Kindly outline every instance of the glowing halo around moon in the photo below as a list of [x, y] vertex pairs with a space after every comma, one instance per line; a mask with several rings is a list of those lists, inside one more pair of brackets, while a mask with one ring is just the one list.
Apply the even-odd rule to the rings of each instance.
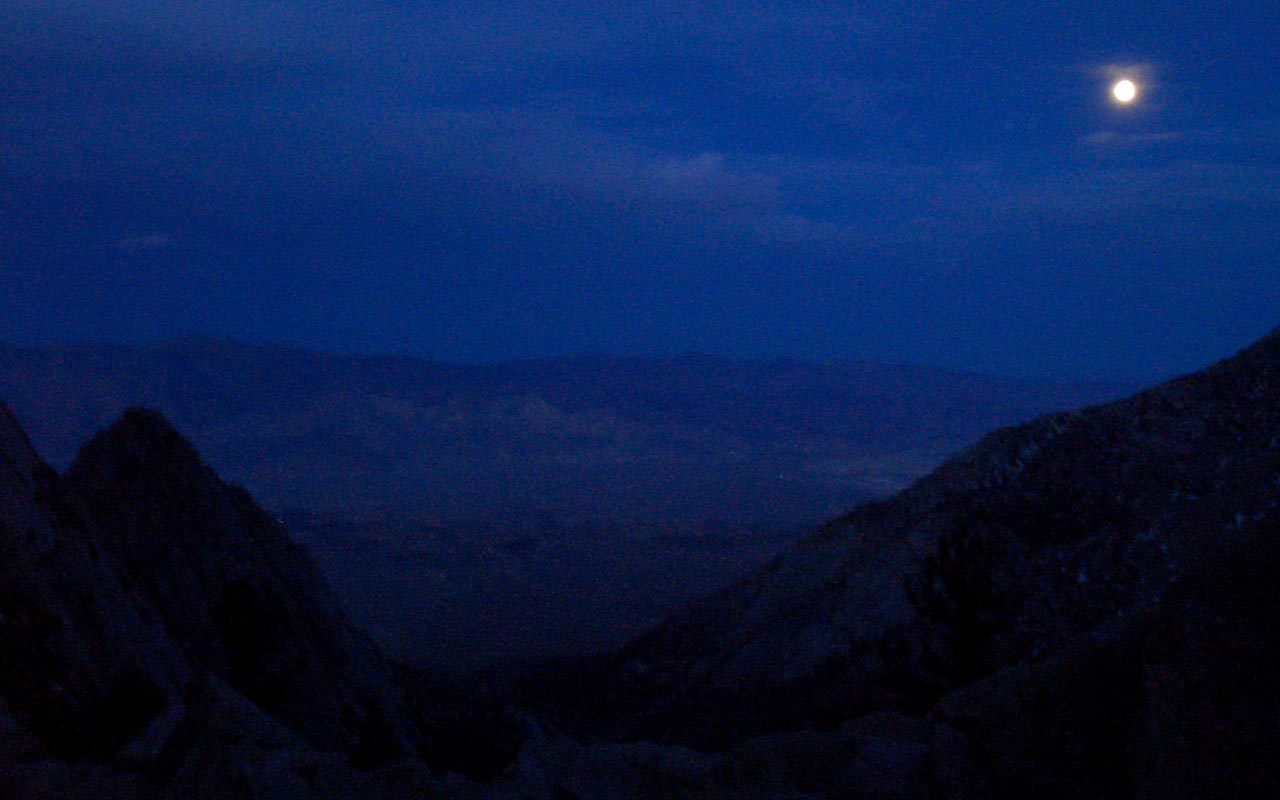
[[1126, 79], [1121, 79], [1113, 84], [1111, 88], [1112, 97], [1120, 104], [1128, 104], [1133, 102], [1137, 96], [1137, 86], [1132, 80]]

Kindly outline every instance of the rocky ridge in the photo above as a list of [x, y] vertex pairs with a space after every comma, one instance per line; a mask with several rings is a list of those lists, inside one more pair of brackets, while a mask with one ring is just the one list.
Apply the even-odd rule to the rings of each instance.
[[311, 559], [242, 489], [228, 486], [202, 463], [192, 447], [157, 413], [135, 408], [85, 446], [68, 472], [59, 476], [41, 461], [8, 410], [0, 408], [0, 647], [0, 783], [5, 797], [389, 796], [439, 796], [445, 789], [426, 763], [449, 768], [448, 746], [434, 727], [448, 701], [403, 681], [372, 643], [346, 619]]

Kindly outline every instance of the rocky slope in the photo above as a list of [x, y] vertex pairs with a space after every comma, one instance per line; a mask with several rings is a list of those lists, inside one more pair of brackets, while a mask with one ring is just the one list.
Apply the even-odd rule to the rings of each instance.
[[62, 491], [88, 516], [90, 538], [109, 556], [124, 585], [141, 594], [194, 671], [224, 677], [232, 687], [318, 745], [340, 750], [357, 746], [363, 731], [385, 725], [396, 744], [408, 748], [414, 735], [391, 685], [390, 671], [368, 639], [346, 619], [310, 557], [241, 489], [225, 485], [201, 462], [194, 449], [156, 412], [134, 409], [85, 445], [61, 482]]
[[201, 462], [192, 447], [155, 412], [132, 410], [86, 445], [66, 474], [59, 476], [41, 461], [8, 410], [0, 407], [0, 769], [3, 797], [133, 797], [266, 796], [422, 796], [422, 788], [444, 791], [425, 764], [459, 768], [449, 749], [481, 740], [455, 723], [448, 742], [439, 740], [440, 722], [464, 708], [428, 687], [402, 681], [368, 639], [347, 620], [307, 554], [243, 490], [228, 486]]
[[[1272, 796], [1280, 789], [1280, 724], [1275, 711], [1280, 702], [1280, 592], [1273, 578], [1280, 567], [1280, 526], [1274, 519], [1245, 525], [1214, 557], [1193, 565], [1149, 608], [1129, 613], [1121, 623], [1099, 628], [1047, 657], [1002, 665], [985, 677], [942, 693], [927, 709], [900, 707], [849, 715], [838, 722], [808, 723], [789, 730], [740, 738], [713, 750], [647, 742], [580, 744], [564, 737], [537, 736], [524, 748], [517, 777], [501, 789], [513, 797], [638, 798], [920, 798], [1182, 798]], [[758, 713], [779, 697], [777, 691], [738, 696]], [[734, 724], [734, 708], [721, 706], [727, 723]], [[843, 697], [829, 693], [827, 703], [839, 706]]]
[[114, 570], [110, 557], [87, 532], [91, 524], [77, 504], [64, 496], [58, 475], [41, 462], [7, 409], [0, 409], [0, 634], [0, 651], [5, 655], [0, 677], [8, 752], [29, 745], [56, 756], [74, 758], [113, 753], [130, 740], [141, 737], [144, 748], [151, 747], [146, 727], [170, 728], [191, 670], [176, 643], [167, 635], [147, 604], [135, 600]]
[[645, 739], [716, 749], [794, 729], [837, 731], [873, 713], [924, 715], [962, 733], [982, 754], [983, 774], [999, 778], [995, 789], [1012, 796], [1049, 787], [1065, 796], [1193, 796], [1184, 786], [1205, 786], [1215, 767], [1227, 770], [1231, 781], [1275, 780], [1269, 761], [1280, 726], [1268, 712], [1280, 694], [1271, 674], [1280, 646], [1273, 623], [1277, 597], [1263, 576], [1280, 555], [1280, 330], [1218, 365], [1111, 405], [1052, 416], [992, 434], [889, 502], [867, 505], [824, 527], [756, 575], [677, 614], [588, 677], [596, 681], [586, 712], [559, 704], [562, 722], [606, 738]]

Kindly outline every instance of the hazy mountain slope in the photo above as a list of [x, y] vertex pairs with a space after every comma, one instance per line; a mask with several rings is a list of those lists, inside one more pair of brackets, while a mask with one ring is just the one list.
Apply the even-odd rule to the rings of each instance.
[[725, 741], [752, 731], [837, 722], [870, 707], [928, 705], [939, 693], [1013, 661], [1057, 652], [1082, 634], [1151, 607], [1176, 578], [1231, 543], [1240, 530], [1275, 516], [1280, 483], [1280, 333], [1274, 333], [1230, 360], [1112, 405], [1048, 417], [988, 436], [891, 501], [863, 507], [807, 538], [755, 576], [695, 604], [628, 648], [604, 681], [618, 710], [613, 730], [629, 735], [654, 735], [688, 741]]

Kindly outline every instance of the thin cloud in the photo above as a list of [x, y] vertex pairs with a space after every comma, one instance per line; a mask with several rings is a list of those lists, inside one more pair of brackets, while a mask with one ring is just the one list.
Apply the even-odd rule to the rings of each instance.
[[775, 196], [774, 181], [765, 175], [735, 170], [727, 166], [725, 156], [715, 152], [704, 152], [689, 156], [616, 154], [609, 162], [591, 164], [586, 171], [587, 179], [598, 179], [598, 189], [661, 201], [685, 204], [719, 204], [725, 208], [774, 202]]
[[1121, 148], [1165, 144], [1184, 141], [1188, 138], [1185, 134], [1173, 131], [1163, 131], [1139, 133], [1128, 133], [1110, 130], [1093, 132], [1080, 138], [1080, 143], [1086, 147], [1107, 148]]
[[114, 243], [114, 247], [119, 250], [131, 253], [139, 253], [156, 251], [166, 249], [174, 242], [171, 234], [160, 232], [155, 232], [121, 238]]

